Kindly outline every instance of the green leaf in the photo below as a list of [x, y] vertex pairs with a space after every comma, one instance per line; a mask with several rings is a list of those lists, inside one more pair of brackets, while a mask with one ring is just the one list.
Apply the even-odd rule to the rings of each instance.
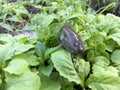
[[77, 63], [76, 61], [76, 68], [78, 71], [78, 73], [82, 83], [81, 84], [83, 88], [85, 85], [85, 80], [88, 75], [90, 70], [90, 65], [88, 61], [87, 63], [84, 59], [80, 59]]
[[73, 62], [72, 64], [71, 56], [69, 52], [63, 49], [60, 49], [58, 50], [52, 54], [51, 59], [54, 64], [54, 66], [56, 69], [60, 74], [62, 76], [66, 78], [70, 81], [73, 81], [77, 83], [78, 84], [82, 83], [81, 82], [81, 81], [78, 74], [75, 69], [74, 66]]
[[120, 36], [120, 33], [114, 33], [116, 34], [111, 34], [109, 37], [113, 39], [114, 41], [118, 43], [119, 46], [120, 44], [120, 38], [119, 40]]
[[91, 37], [90, 39], [89, 37], [89, 43], [91, 44], [95, 44], [96, 45], [98, 43], [103, 42], [103, 35], [99, 34], [101, 33], [97, 31], [98, 32], [93, 33]]
[[28, 62], [27, 64], [26, 60], [22, 59], [15, 59], [11, 61], [5, 69], [4, 67], [4, 71], [8, 72], [9, 74], [13, 74], [20, 75], [24, 73], [26, 71], [28, 71]]
[[0, 34], [0, 42], [6, 42], [4, 43], [11, 42], [13, 41], [13, 39], [12, 35], [8, 34]]
[[90, 89], [91, 88], [93, 90], [119, 90], [120, 86], [120, 79], [118, 75], [118, 71], [113, 67], [112, 66], [108, 67], [104, 67], [106, 68], [96, 65], [94, 65], [93, 68], [93, 74], [91, 74], [86, 83]]
[[34, 15], [34, 16], [31, 20], [32, 24], [34, 25], [35, 23], [35, 25], [48, 26], [55, 18], [55, 16], [54, 15], [50, 15], [40, 14], [39, 15], [38, 14]]
[[96, 52], [99, 53], [105, 52], [106, 48], [105, 44], [104, 43], [100, 43], [94, 48], [96, 48]]
[[35, 55], [32, 55], [28, 53], [26, 55], [25, 53], [25, 58], [29, 65], [34, 66], [38, 65], [39, 64], [38, 59]]
[[17, 43], [8, 43], [4, 45], [1, 45], [0, 50], [0, 67], [4, 67], [5, 63], [6, 60], [10, 59], [14, 56], [22, 53], [25, 52], [34, 47], [34, 46], [30, 44], [26, 44], [15, 42]]
[[97, 24], [99, 25], [95, 25], [99, 27], [98, 28], [99, 30], [107, 33], [108, 32], [109, 32], [112, 28], [114, 32], [115, 30], [115, 29], [119, 27], [120, 19], [120, 18], [112, 14], [102, 15], [103, 14], [99, 15]]
[[95, 57], [94, 58], [94, 64], [96, 64], [104, 67], [109, 65], [110, 63], [109, 59], [105, 58], [107, 57], [101, 56], [97, 56]]
[[48, 77], [42, 75], [40, 76], [41, 78], [41, 83], [42, 81], [41, 86], [39, 90], [60, 90], [61, 86], [60, 86], [59, 82], [53, 80]]
[[41, 42], [37, 42], [35, 50], [38, 56], [44, 58], [44, 54], [46, 50], [46, 49], [45, 45]]
[[91, 62], [92, 61], [93, 61], [95, 55], [94, 50], [89, 50], [87, 54], [87, 60]]
[[65, 21], [76, 18], [80, 17], [80, 14], [75, 14], [68, 16]]
[[27, 41], [28, 37], [26, 35], [20, 34], [13, 37], [14, 38], [14, 42], [19, 41], [17, 42], [25, 43]]
[[111, 55], [111, 60], [114, 64], [119, 65], [120, 63], [120, 50], [118, 49], [114, 51], [113, 51]]
[[101, 53], [101, 56], [103, 56], [110, 60], [110, 55], [108, 51], [106, 50], [105, 52]]
[[14, 56], [13, 59], [23, 59], [27, 61], [28, 65], [33, 66], [35, 66], [39, 64], [39, 62], [37, 56], [33, 55], [33, 52], [26, 52], [28, 53], [24, 53]]
[[[18, 18], [18, 17], [14, 15], [15, 16], [13, 16], [9, 18], [7, 18], [7, 20], [16, 22], [20, 22], [20, 18]], [[18, 9], [17, 8], [17, 10], [18, 10]]]
[[0, 26], [8, 30], [9, 31], [13, 31], [12, 27], [8, 24], [4, 23], [3, 23], [1, 24], [0, 25]]
[[45, 76], [49, 76], [52, 72], [53, 68], [53, 65], [51, 64], [47, 66], [43, 66], [41, 69], [42, 74], [47, 75]]
[[120, 65], [117, 65], [116, 68], [118, 71], [120, 77]]
[[0, 85], [2, 83], [2, 79], [0, 77]]
[[55, 46], [57, 47], [49, 48], [45, 51], [44, 58], [47, 59], [50, 55], [61, 47], [62, 46]]
[[106, 40], [105, 42], [106, 46], [106, 50], [110, 52], [112, 52], [114, 50], [115, 46], [118, 46], [116, 45], [117, 43], [111, 39], [110, 40]]
[[8, 88], [7, 86], [7, 90], [39, 90], [41, 83], [40, 82], [40, 78], [35, 74], [31, 72], [28, 72], [24, 73], [24, 74], [20, 76], [10, 75], [6, 75], [6, 81]]

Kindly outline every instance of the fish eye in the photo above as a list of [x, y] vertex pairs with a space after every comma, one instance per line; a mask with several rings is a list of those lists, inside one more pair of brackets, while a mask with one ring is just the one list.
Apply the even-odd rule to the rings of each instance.
[[77, 46], [79, 45], [79, 43], [75, 43], [72, 45]]

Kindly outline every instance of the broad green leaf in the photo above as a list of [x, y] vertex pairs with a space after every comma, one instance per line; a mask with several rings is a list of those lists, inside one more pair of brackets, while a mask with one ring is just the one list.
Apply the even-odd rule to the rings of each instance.
[[48, 26], [46, 27], [38, 27], [41, 29], [37, 30], [37, 35], [39, 40], [48, 40], [49, 39], [51, 35], [49, 27]]
[[7, 90], [39, 90], [41, 84], [40, 79], [40, 77], [39, 77], [35, 74], [31, 72], [28, 72], [24, 73], [24, 74], [20, 76], [10, 75], [6, 75], [6, 81], [8, 88], [7, 86]]
[[44, 58], [44, 54], [46, 50], [46, 49], [45, 45], [41, 42], [37, 42], [35, 50], [38, 56], [39, 56], [43, 58]]
[[105, 52], [106, 48], [105, 44], [104, 43], [100, 43], [94, 48], [96, 48], [96, 52], [99, 53]]
[[80, 17], [80, 14], [75, 14], [68, 16], [65, 21], [76, 18]]
[[87, 63], [84, 59], [80, 59], [77, 63], [76, 61], [76, 68], [77, 70], [82, 83], [81, 84], [83, 88], [85, 85], [85, 80], [88, 75], [88, 74], [90, 70], [90, 65], [88, 61]]
[[58, 47], [49, 48], [45, 51], [44, 58], [47, 59], [50, 55], [61, 47], [62, 46], [56, 46]]
[[0, 85], [2, 83], [2, 79], [0, 77]]
[[120, 49], [116, 49], [118, 50], [113, 51], [111, 55], [111, 59], [114, 64], [119, 65], [120, 63]]
[[99, 27], [98, 28], [99, 30], [107, 33], [108, 32], [112, 29], [113, 29], [113, 32], [115, 28], [119, 27], [120, 19], [120, 18], [119, 18], [116, 16], [112, 14], [102, 15], [103, 14], [99, 15], [98, 20], [100, 20], [96, 23], [99, 25], [95, 25]]
[[111, 34], [109, 37], [113, 39], [114, 41], [118, 43], [119, 46], [120, 44], [120, 38], [119, 40], [120, 36], [120, 33], [114, 33], [116, 34]]
[[0, 67], [4, 67], [5, 63], [5, 61], [12, 58], [12, 56], [14, 56], [22, 53], [25, 52], [34, 47], [34, 46], [30, 44], [26, 44], [15, 42], [17, 43], [8, 43], [4, 45], [1, 45], [0, 50]]
[[38, 39], [37, 35], [32, 35], [34, 36], [30, 36], [27, 40], [27, 43], [30, 44], [35, 44], [38, 40]]
[[16, 22], [20, 22], [20, 18], [18, 18], [18, 17], [14, 15], [15, 16], [13, 16], [9, 18], [7, 18], [7, 20]]
[[27, 64], [26, 60], [22, 59], [15, 59], [11, 61], [5, 69], [4, 67], [4, 71], [8, 72], [9, 74], [13, 74], [20, 75], [24, 73], [26, 71], [28, 71], [28, 62]]
[[15, 39], [13, 40], [19, 42], [23, 43], [27, 42], [28, 37], [26, 35], [20, 34], [18, 35], [17, 35], [13, 37]]
[[1, 24], [0, 25], [0, 26], [8, 30], [9, 31], [13, 31], [12, 27], [8, 24], [4, 23], [3, 23]]
[[40, 76], [41, 80], [41, 83], [42, 81], [41, 86], [39, 90], [60, 90], [61, 86], [60, 86], [59, 82], [53, 80], [48, 77], [42, 75]]
[[33, 66], [35, 66], [39, 64], [39, 62], [37, 56], [33, 55], [33, 53], [31, 52], [27, 52], [29, 53], [23, 53], [15, 56], [14, 58], [17, 59], [15, 58], [19, 59], [22, 58], [20, 59], [25, 59], [27, 61], [28, 65]]
[[94, 65], [93, 68], [93, 74], [91, 74], [87, 81], [87, 83], [85, 84], [89, 85], [87, 86], [93, 90], [119, 90], [120, 88], [120, 78], [119, 78], [117, 69], [115, 69], [115, 68], [111, 66], [109, 67], [104, 67], [106, 68], [96, 65]]
[[53, 15], [39, 14], [40, 15], [37, 14], [35, 15], [34, 16], [31, 20], [32, 24], [34, 25], [35, 23], [35, 25], [48, 26], [55, 18], [55, 16]]
[[79, 76], [74, 67], [74, 64], [72, 63], [71, 56], [69, 52], [63, 49], [60, 49], [58, 50], [52, 54], [51, 59], [54, 64], [54, 66], [56, 69], [60, 74], [62, 76], [66, 78], [70, 81], [73, 81], [77, 83], [78, 84], [82, 83], [81, 82], [81, 78], [80, 80]]
[[109, 65], [110, 63], [110, 62], [106, 57], [102, 56], [98, 56], [94, 57], [94, 64], [99, 65], [104, 67]]
[[39, 64], [38, 59], [35, 55], [32, 55], [28, 53], [26, 54], [24, 55], [26, 56], [24, 56], [26, 60], [30, 66], [35, 66]]
[[91, 60], [92, 62], [95, 56], [95, 54], [94, 50], [89, 50], [87, 54], [87, 60], [91, 62]]
[[6, 53], [4, 60], [7, 60], [11, 58], [12, 56], [20, 54], [27, 51], [35, 46], [31, 45], [32, 44], [24, 44], [16, 42], [17, 43], [8, 43], [2, 46], [1, 48], [1, 52], [0, 53], [3, 54], [1, 53], [5, 51]]
[[8, 34], [0, 34], [0, 42], [4, 42], [5, 43], [14, 41], [13, 40], [13, 39], [12, 35]]
[[120, 65], [117, 65], [116, 68], [118, 71], [120, 77]]
[[107, 58], [109, 61], [110, 59], [110, 55], [108, 51], [106, 50], [105, 52], [101, 53], [101, 56], [103, 56]]
[[103, 40], [103, 35], [101, 35], [98, 31], [93, 34], [92, 35], [90, 39], [89, 37], [89, 43], [91, 44], [92, 43], [96, 45], [98, 43], [103, 42], [104, 38]]
[[45, 76], [49, 76], [52, 72], [53, 68], [54, 68], [52, 64], [51, 64], [47, 66], [43, 66], [41, 69], [42, 74], [47, 75]]
[[110, 52], [112, 52], [114, 49], [117, 43], [111, 39], [105, 41], [106, 46], [106, 50]]

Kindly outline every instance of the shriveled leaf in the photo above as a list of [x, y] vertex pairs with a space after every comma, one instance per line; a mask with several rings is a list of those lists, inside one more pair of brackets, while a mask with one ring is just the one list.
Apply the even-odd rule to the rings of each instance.
[[5, 69], [4, 67], [4, 71], [8, 72], [9, 74], [13, 74], [20, 75], [24, 73], [26, 71], [28, 71], [28, 62], [27, 64], [26, 60], [22, 59], [15, 59], [11, 61]]
[[22, 75], [20, 76], [9, 75], [6, 75], [6, 79], [7, 85], [8, 85], [7, 90], [39, 90], [41, 84], [40, 79], [40, 77], [39, 77], [35, 74], [31, 72], [27, 72]]
[[71, 59], [71, 56], [69, 52], [63, 49], [60, 49], [58, 50], [52, 54], [51, 59], [54, 64], [54, 66], [60, 74], [62, 76], [66, 78], [70, 81], [73, 81], [77, 83], [78, 84], [82, 83], [81, 82], [81, 81], [78, 74], [75, 69]]

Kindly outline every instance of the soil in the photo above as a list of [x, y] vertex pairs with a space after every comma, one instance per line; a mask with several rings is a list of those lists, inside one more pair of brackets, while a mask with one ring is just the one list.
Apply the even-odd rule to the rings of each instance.
[[[98, 13], [102, 10], [104, 10], [102, 8], [110, 4], [111, 3], [113, 3], [109, 1], [111, 0], [91, 0], [90, 8], [91, 7], [96, 11], [100, 11]], [[103, 14], [105, 14], [110, 13], [120, 17], [120, 0], [116, 1], [116, 2], [115, 6], [114, 6], [103, 12]], [[105, 2], [104, 3], [104, 1], [105, 1]]]

